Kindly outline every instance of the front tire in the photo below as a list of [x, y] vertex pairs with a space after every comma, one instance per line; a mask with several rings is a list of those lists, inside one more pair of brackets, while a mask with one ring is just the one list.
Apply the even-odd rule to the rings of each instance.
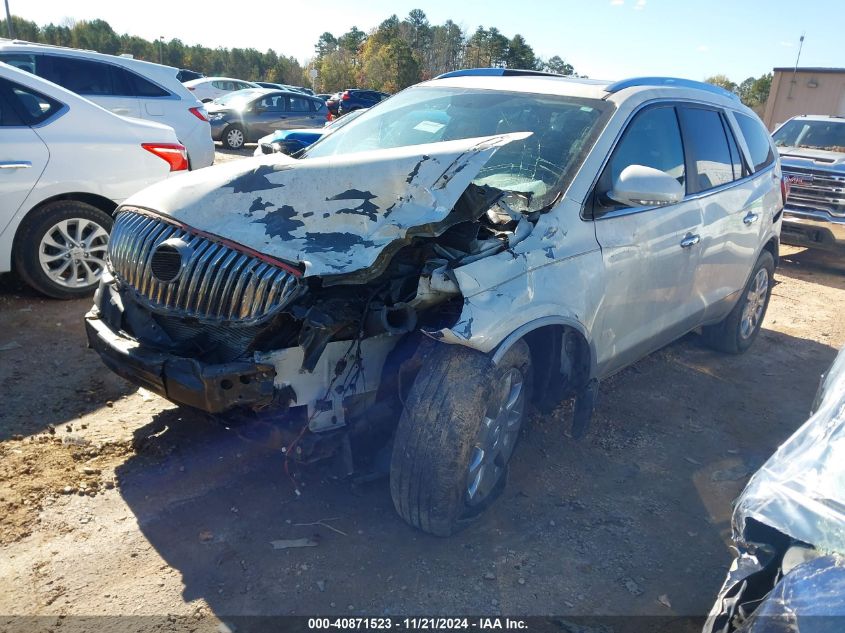
[[15, 258], [15, 269], [27, 284], [43, 294], [56, 299], [73, 299], [89, 295], [97, 286], [106, 265], [108, 238], [114, 219], [103, 211], [86, 203], [75, 201], [57, 201], [48, 204], [33, 212], [24, 222], [16, 239]]
[[227, 127], [224, 131], [221, 138], [223, 146], [231, 150], [238, 150], [243, 148], [246, 142], [245, 132], [241, 126], [237, 124], [234, 124]]
[[441, 345], [425, 360], [410, 391], [397, 429], [390, 469], [391, 495], [397, 512], [412, 526], [438, 536], [449, 536], [472, 522], [497, 498], [505, 486], [509, 462], [528, 408], [532, 383], [530, 350], [524, 341], [517, 341], [495, 367], [487, 355], [459, 345]]
[[726, 353], [739, 354], [749, 349], [758, 335], [762, 325], [771, 295], [773, 285], [775, 265], [773, 255], [765, 250], [759, 258], [736, 306], [722, 322], [703, 328], [704, 341], [712, 348]]

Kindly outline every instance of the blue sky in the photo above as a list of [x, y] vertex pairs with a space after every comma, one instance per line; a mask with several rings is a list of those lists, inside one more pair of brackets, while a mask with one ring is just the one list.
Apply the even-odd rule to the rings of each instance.
[[520, 32], [542, 58], [558, 54], [590, 77], [611, 79], [635, 75], [669, 75], [700, 79], [721, 72], [737, 82], [795, 62], [800, 34], [807, 33], [800, 65], [845, 67], [845, 47], [842, 42], [845, 19], [845, 0], [806, 0], [800, 3], [777, 0], [548, 0], [414, 0], [378, 0], [321, 2], [240, 0], [222, 3], [151, 0], [132, 1], [122, 0], [9, 0], [13, 14], [41, 23], [60, 23], [66, 18], [84, 19], [103, 18], [119, 32], [128, 32], [152, 39], [161, 36], [209, 46], [274, 48], [277, 52], [304, 60], [313, 54], [313, 45], [324, 30], [339, 35], [353, 26], [368, 31], [393, 12], [403, 18], [412, 8], [423, 8], [432, 24], [451, 19], [471, 33], [478, 25], [495, 26], [508, 37]]

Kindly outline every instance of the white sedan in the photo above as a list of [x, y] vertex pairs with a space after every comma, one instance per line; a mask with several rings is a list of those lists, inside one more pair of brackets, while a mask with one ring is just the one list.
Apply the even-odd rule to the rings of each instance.
[[187, 153], [170, 126], [118, 116], [59, 86], [6, 64], [0, 62], [0, 273], [14, 269], [28, 284], [45, 295], [57, 298], [71, 298], [83, 296], [93, 291], [105, 267], [108, 235], [113, 223], [112, 214], [120, 202], [140, 189], [188, 169]]
[[204, 103], [210, 102], [217, 98], [239, 90], [261, 88], [263, 87], [252, 82], [224, 77], [205, 77], [185, 82], [184, 86], [193, 93], [195, 97]]

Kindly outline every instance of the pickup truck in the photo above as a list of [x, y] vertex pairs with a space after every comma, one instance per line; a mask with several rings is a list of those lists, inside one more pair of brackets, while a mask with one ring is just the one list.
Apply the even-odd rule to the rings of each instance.
[[784, 212], [781, 239], [783, 243], [827, 250], [845, 254], [845, 117], [813, 115], [805, 115], [789, 119], [772, 134], [780, 155], [783, 173], [790, 187]]

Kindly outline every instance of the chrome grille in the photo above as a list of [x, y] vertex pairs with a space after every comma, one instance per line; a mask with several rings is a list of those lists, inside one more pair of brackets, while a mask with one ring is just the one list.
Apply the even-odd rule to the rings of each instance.
[[[790, 180], [790, 192], [788, 198], [789, 206], [800, 209], [821, 210], [838, 217], [845, 217], [845, 175], [836, 174], [823, 171], [789, 166], [783, 168], [783, 175]], [[804, 182], [797, 183], [792, 179], [804, 179]]]
[[[164, 313], [192, 317], [208, 321], [259, 321], [293, 300], [301, 287], [296, 276], [281, 268], [150, 215], [125, 210], [116, 217], [109, 244], [109, 257], [112, 268], [117, 276], [135, 290], [153, 309]], [[162, 283], [153, 276], [151, 262], [153, 252], [160, 243], [173, 238], [179, 238], [187, 244], [192, 254], [177, 279], [171, 283]]]

